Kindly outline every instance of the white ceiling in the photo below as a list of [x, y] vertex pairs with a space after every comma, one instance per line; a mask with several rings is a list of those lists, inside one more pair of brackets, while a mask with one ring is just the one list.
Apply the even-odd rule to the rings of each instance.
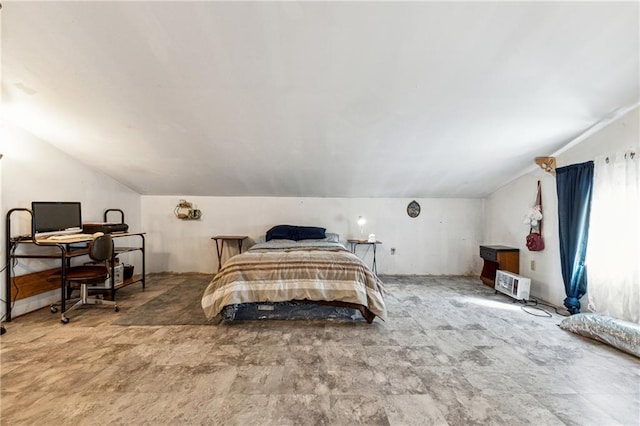
[[101, 170], [140, 193], [158, 195], [370, 197], [483, 197], [533, 166], [533, 157], [550, 155], [614, 111], [639, 102], [639, 4], [602, 2], [448, 2], [76, 2], [70, 1], [24, 2], [5, 1], [2, 10], [2, 98], [5, 117], [78, 159]]

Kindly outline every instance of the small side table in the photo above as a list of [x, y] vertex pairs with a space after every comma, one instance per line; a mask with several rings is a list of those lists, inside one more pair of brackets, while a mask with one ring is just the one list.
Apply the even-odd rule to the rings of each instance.
[[[215, 240], [218, 262], [218, 271], [220, 270], [222, 262], [222, 255], [225, 241], [237, 241], [239, 253], [242, 253], [242, 244], [244, 239], [248, 238], [248, 236], [234, 236], [218, 235], [211, 238]], [[219, 240], [221, 242], [219, 245]]]
[[484, 261], [483, 267], [480, 278], [483, 283], [491, 288], [495, 287], [496, 270], [505, 270], [519, 275], [519, 249], [517, 248], [500, 245], [480, 245], [480, 256]]
[[367, 240], [348, 240], [350, 247], [351, 252], [355, 254], [356, 253], [356, 249], [358, 245], [368, 245], [373, 246], [373, 260], [372, 269], [375, 275], [377, 275], [376, 254], [376, 248], [378, 244], [382, 244], [381, 241], [370, 242]]

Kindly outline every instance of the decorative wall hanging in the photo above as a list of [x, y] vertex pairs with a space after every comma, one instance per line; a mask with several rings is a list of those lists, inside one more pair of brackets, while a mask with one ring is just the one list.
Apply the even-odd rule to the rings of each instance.
[[177, 206], [175, 207], [174, 212], [177, 218], [184, 220], [197, 220], [201, 218], [202, 214], [201, 210], [197, 209], [194, 209], [192, 203], [185, 200], [180, 200]]
[[407, 213], [409, 217], [413, 218], [417, 217], [420, 213], [421, 208], [420, 207], [419, 203], [417, 201], [413, 200], [408, 204], [407, 209]]
[[537, 182], [537, 191], [536, 202], [526, 215], [525, 222], [530, 225], [530, 231], [526, 238], [526, 246], [531, 251], [540, 251], [544, 249], [545, 245], [542, 236], [542, 221], [543, 217], [542, 210], [541, 187], [540, 181]]
[[556, 174], [556, 161], [555, 157], [536, 157], [535, 159], [535, 163], [543, 170], [555, 176]]

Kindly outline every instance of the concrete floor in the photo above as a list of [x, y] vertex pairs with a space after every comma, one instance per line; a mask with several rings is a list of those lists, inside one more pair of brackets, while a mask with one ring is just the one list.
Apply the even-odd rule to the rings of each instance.
[[562, 318], [554, 313], [552, 318], [534, 317], [472, 277], [381, 277], [387, 288], [388, 321], [362, 322], [294, 321], [260, 321], [201, 326], [116, 326], [113, 320], [190, 278], [186, 275], [152, 274], [144, 291], [137, 285], [118, 291], [120, 313], [108, 308], [86, 308], [72, 314], [70, 324], [64, 325], [46, 308], [13, 320], [0, 340], [0, 423], [9, 425], [32, 424], [240, 424], [279, 425], [296, 424], [441, 425], [497, 424], [640, 425], [640, 360], [599, 343], [562, 331], [557, 325]]

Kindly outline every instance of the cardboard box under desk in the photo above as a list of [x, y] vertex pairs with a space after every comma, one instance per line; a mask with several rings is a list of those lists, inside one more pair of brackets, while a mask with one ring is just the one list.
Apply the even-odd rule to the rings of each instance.
[[[120, 264], [116, 264], [114, 268], [114, 285], [116, 286], [123, 283], [124, 279], [124, 266], [121, 262]], [[111, 277], [110, 277], [105, 280], [104, 284], [104, 288], [111, 288]], [[103, 286], [98, 285], [90, 286], [92, 287], [96, 287], [98, 288]]]
[[[118, 285], [123, 283], [124, 279], [124, 265], [121, 263], [114, 267], [114, 285]], [[108, 278], [105, 282], [105, 287], [110, 287], [111, 285], [111, 278]]]

